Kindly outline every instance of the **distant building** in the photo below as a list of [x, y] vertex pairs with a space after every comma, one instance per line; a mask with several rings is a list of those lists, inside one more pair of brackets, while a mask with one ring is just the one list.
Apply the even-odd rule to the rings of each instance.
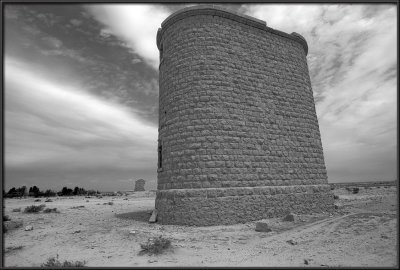
[[145, 184], [145, 180], [143, 179], [139, 179], [135, 181], [135, 186], [134, 190], [135, 192], [138, 191], [145, 191], [145, 187], [144, 189]]

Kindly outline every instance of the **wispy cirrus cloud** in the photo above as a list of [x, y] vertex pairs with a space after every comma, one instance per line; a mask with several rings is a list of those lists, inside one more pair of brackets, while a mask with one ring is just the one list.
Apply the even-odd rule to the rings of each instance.
[[378, 178], [394, 179], [396, 175], [396, 126], [397, 44], [396, 7], [391, 5], [271, 5], [245, 5], [241, 9], [249, 15], [265, 20], [268, 26], [290, 33], [297, 32], [305, 37], [309, 46], [308, 62], [322, 138], [329, 179], [335, 181], [364, 180], [383, 180]]
[[166, 8], [160, 5], [153, 5], [131, 4], [127, 5], [123, 4], [111, 4], [109, 5], [89, 5], [86, 7], [87, 11], [93, 15], [95, 19], [103, 24], [107, 33], [111, 33], [126, 42], [128, 47], [143, 58], [147, 63], [157, 70], [159, 62], [158, 51], [155, 41], [157, 30], [161, 25], [162, 21], [171, 13]]
[[155, 158], [155, 154], [152, 148], [157, 138], [157, 127], [140, 120], [129, 108], [108, 101], [78, 89], [74, 89], [64, 85], [60, 85], [46, 78], [40, 77], [24, 63], [14, 59], [6, 59], [5, 78], [6, 91], [5, 96], [6, 103], [5, 112], [5, 139], [6, 143], [5, 154], [5, 165], [10, 168], [26, 167], [34, 168], [38, 167], [43, 169], [56, 167], [61, 171], [85, 168], [89, 170], [107, 167], [120, 168], [139, 169], [155, 166], [151, 163]]

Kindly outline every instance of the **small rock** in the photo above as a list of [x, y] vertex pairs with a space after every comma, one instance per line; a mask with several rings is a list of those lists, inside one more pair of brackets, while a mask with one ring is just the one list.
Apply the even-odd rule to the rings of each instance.
[[41, 202], [41, 199], [35, 199], [34, 202]]
[[283, 221], [287, 221], [292, 222], [295, 220], [294, 215], [291, 213], [290, 213], [284, 217], [283, 220]]
[[381, 238], [385, 239], [389, 239], [389, 237], [385, 235], [383, 235], [382, 233]]
[[33, 230], [33, 226], [31, 225], [29, 225], [25, 227], [25, 231], [32, 231]]
[[260, 232], [268, 232], [272, 231], [268, 226], [268, 224], [266, 223], [261, 222], [257, 222], [256, 225], [255, 231]]
[[291, 239], [287, 241], [286, 242], [292, 245], [297, 245], [297, 242]]
[[148, 260], [149, 263], [159, 262], [157, 260]]
[[137, 234], [137, 231], [133, 230], [132, 229], [129, 233], [129, 234], [133, 234], [133, 235]]
[[155, 223], [157, 219], [157, 209], [154, 209], [151, 216], [149, 220], [149, 223]]
[[77, 230], [72, 233], [73, 234], [82, 232], [81, 231], [81, 230]]
[[45, 202], [54, 202], [50, 199], [46, 199]]
[[89, 202], [89, 200], [86, 200], [86, 202]]
[[309, 264], [309, 261], [306, 259], [304, 259], [304, 264], [307, 265]]
[[335, 210], [336, 209], [339, 209], [339, 206], [338, 205], [334, 205]]

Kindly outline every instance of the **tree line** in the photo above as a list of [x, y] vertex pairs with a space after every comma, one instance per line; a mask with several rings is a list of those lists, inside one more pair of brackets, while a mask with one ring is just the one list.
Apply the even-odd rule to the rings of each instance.
[[36, 186], [30, 187], [28, 190], [26, 186], [23, 186], [18, 188], [12, 187], [6, 194], [4, 190], [3, 191], [3, 197], [7, 198], [18, 197], [28, 196], [39, 197], [45, 197], [64, 196], [87, 195], [93, 195], [100, 194], [100, 192], [99, 191], [91, 190], [86, 190], [77, 186], [73, 189], [67, 187], [63, 187], [62, 190], [57, 192], [50, 189], [44, 190], [46, 191], [42, 191]]

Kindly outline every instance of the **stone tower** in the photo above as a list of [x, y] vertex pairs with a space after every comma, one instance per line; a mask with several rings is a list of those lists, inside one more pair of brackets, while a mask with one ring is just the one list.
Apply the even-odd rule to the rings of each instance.
[[158, 190], [156, 196], [156, 208], [158, 212], [158, 222], [163, 224], [204, 225], [230, 224], [282, 216], [290, 211], [296, 213], [329, 211], [333, 209], [333, 195], [328, 184], [320, 135], [306, 57], [308, 49], [305, 39], [297, 33], [289, 34], [267, 27], [266, 22], [214, 6], [197, 6], [183, 9], [169, 16], [162, 24], [157, 34], [157, 45], [160, 51], [159, 90]]
[[145, 187], [144, 189], [145, 184], [145, 180], [143, 179], [139, 179], [135, 181], [135, 185], [134, 189], [135, 193], [137, 191], [145, 191]]

